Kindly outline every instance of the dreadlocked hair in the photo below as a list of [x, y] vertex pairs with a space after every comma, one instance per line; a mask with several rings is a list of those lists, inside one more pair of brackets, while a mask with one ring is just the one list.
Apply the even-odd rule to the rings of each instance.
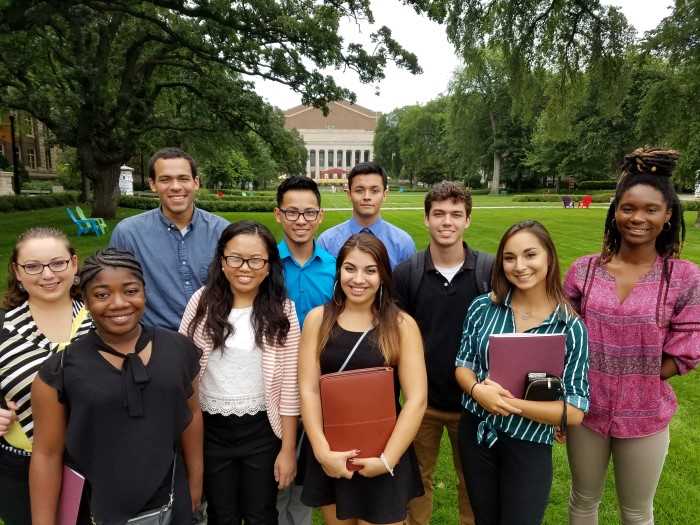
[[87, 258], [84, 262], [79, 273], [80, 284], [81, 290], [85, 293], [87, 286], [100, 272], [106, 268], [123, 268], [128, 270], [144, 284], [143, 270], [139, 262], [131, 252], [120, 250], [113, 248], [107, 248], [102, 250], [98, 250], [94, 255]]
[[[601, 263], [605, 265], [621, 248], [621, 236], [615, 221], [615, 214], [624, 193], [633, 187], [639, 184], [650, 186], [661, 193], [668, 209], [672, 212], [668, 222], [656, 239], [655, 245], [657, 253], [665, 260], [679, 257], [685, 237], [685, 226], [682, 207], [671, 178], [679, 153], [674, 150], [666, 150], [655, 148], [639, 148], [624, 157], [622, 175], [618, 182], [614, 197], [610, 204], [605, 221], [604, 239], [601, 254]], [[665, 261], [664, 269], [668, 266]]]

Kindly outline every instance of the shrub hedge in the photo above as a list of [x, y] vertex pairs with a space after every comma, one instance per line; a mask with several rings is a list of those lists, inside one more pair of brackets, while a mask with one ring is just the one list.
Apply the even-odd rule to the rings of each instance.
[[24, 211], [79, 204], [79, 192], [70, 191], [62, 193], [37, 195], [12, 195], [0, 197], [0, 212]]
[[[271, 200], [256, 200], [248, 199], [244, 201], [223, 199], [219, 200], [196, 200], [197, 206], [202, 209], [213, 212], [241, 212], [264, 211], [272, 211], [276, 203]], [[160, 200], [152, 198], [124, 196], [119, 199], [119, 207], [147, 210], [157, 208]]]
[[700, 200], [696, 200], [692, 201], [683, 201], [681, 202], [685, 211], [700, 211]]
[[616, 189], [617, 180], [594, 180], [577, 182], [576, 185], [577, 190], [612, 190]]
[[[513, 202], [561, 202], [562, 196], [564, 195], [552, 194], [538, 194], [534, 195], [517, 195], [512, 198]], [[613, 195], [612, 193], [602, 193], [600, 194], [591, 194], [592, 202], [597, 203], [608, 203]], [[566, 194], [576, 201], [580, 201], [584, 195], [576, 195]]]

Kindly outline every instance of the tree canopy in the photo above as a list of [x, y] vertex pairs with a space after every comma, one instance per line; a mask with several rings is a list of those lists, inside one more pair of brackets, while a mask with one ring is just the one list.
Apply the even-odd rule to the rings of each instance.
[[268, 142], [272, 158], [283, 165], [293, 139], [282, 127], [282, 115], [255, 93], [252, 78], [258, 77], [285, 84], [301, 94], [303, 103], [324, 107], [330, 100], [355, 99], [354, 94], [322, 71], [339, 67], [355, 71], [364, 83], [382, 79], [385, 65], [391, 61], [413, 72], [420, 71], [415, 56], [398, 45], [386, 26], [370, 34], [372, 48], [344, 40], [338, 28], [342, 17], [373, 21], [369, 0], [351, 0], [326, 3], [256, 0], [247, 3], [178, 1], [86, 0], [73, 3], [32, 0], [4, 0], [0, 5], [0, 105], [26, 111], [46, 123], [60, 144], [77, 148], [81, 169], [93, 182], [95, 190], [95, 212], [105, 217], [115, 216], [118, 168], [131, 156], [150, 133], [166, 132], [199, 137], [224, 133], [233, 138], [254, 134]]

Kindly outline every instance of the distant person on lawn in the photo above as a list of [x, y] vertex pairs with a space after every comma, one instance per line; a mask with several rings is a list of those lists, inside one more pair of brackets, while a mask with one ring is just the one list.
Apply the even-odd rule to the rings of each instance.
[[463, 239], [465, 230], [469, 227], [472, 205], [471, 195], [461, 186], [452, 182], [444, 181], [434, 185], [425, 197], [425, 213], [424, 222], [430, 234], [430, 243], [426, 250], [417, 253], [397, 267], [393, 275], [399, 306], [416, 319], [423, 338], [428, 379], [428, 406], [414, 442], [414, 446], [421, 472], [425, 494], [410, 501], [407, 525], [429, 525], [433, 507], [433, 476], [443, 433], [446, 428], [451, 443], [453, 462], [457, 473], [460, 525], [474, 525], [474, 519], [465, 486], [457, 443], [458, 425], [462, 409], [460, 401], [462, 392], [455, 379], [454, 364], [460, 342], [464, 315], [474, 298], [491, 290], [491, 275], [494, 259], [493, 255], [475, 250], [467, 245]]
[[145, 324], [166, 328], [177, 331], [188, 300], [206, 282], [208, 267], [213, 257], [219, 237], [229, 223], [225, 219], [196, 207], [194, 201], [200, 183], [195, 162], [192, 157], [180, 149], [171, 147], [158, 150], [149, 160], [149, 184], [152, 191], [159, 195], [160, 207], [120, 221], [114, 230], [110, 242], [110, 247], [132, 252], [137, 258], [143, 267], [147, 300], [144, 318]]
[[[299, 323], [302, 327], [306, 316], [310, 310], [329, 301], [332, 297], [336, 260], [313, 239], [323, 219], [323, 211], [320, 206], [321, 196], [316, 182], [307, 177], [293, 176], [284, 180], [277, 189], [277, 206], [274, 211], [277, 222], [281, 224], [284, 232], [284, 238], [279, 242], [278, 247], [284, 271], [284, 278], [288, 296], [295, 304]], [[277, 502], [279, 525], [312, 525], [312, 509], [301, 502], [301, 496], [303, 477], [302, 473], [296, 477], [298, 484], [293, 484], [279, 492]], [[301, 427], [298, 432], [297, 447], [298, 468], [304, 464], [304, 458], [300, 457], [300, 440], [302, 433]]]
[[386, 248], [388, 253], [392, 270], [416, 252], [414, 241], [409, 234], [403, 230], [381, 219], [381, 207], [388, 193], [388, 186], [387, 177], [382, 167], [374, 162], [357, 163], [348, 176], [348, 184], [347, 193], [352, 205], [352, 218], [325, 231], [319, 236], [318, 244], [336, 258], [340, 249], [351, 235], [359, 233], [370, 233], [382, 241]]

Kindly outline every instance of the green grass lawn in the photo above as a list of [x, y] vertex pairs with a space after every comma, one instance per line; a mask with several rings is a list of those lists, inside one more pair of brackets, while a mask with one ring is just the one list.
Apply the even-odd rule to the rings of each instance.
[[[509, 196], [475, 196], [471, 225], [466, 235], [467, 241], [476, 248], [494, 252], [504, 230], [513, 223], [525, 219], [538, 219], [549, 229], [555, 241], [564, 272], [578, 256], [598, 251], [601, 243], [605, 209], [564, 209], [558, 204], [537, 208], [538, 203], [512, 203]], [[657, 525], [690, 525], [700, 522], [696, 515], [700, 498], [700, 386], [696, 374], [670, 380], [678, 395], [680, 407], [671, 424], [671, 446], [655, 501]], [[109, 237], [77, 236], [62, 207], [37, 211], [0, 214], [0, 290], [5, 288], [8, 258], [15, 238], [20, 232], [33, 225], [53, 225], [67, 232], [82, 259], [107, 244]], [[449, 446], [445, 436], [436, 474], [435, 510], [432, 523], [449, 525], [458, 523], [454, 472], [448, 450]], [[560, 525], [567, 523], [566, 510], [570, 478], [563, 446], [554, 446], [554, 482], [545, 522], [549, 525]], [[427, 246], [428, 237], [421, 210], [393, 210], [384, 212], [384, 218], [409, 232], [419, 248]], [[688, 231], [683, 257], [700, 264], [700, 229], [693, 228], [696, 212], [685, 214]], [[614, 495], [614, 479], [610, 475], [600, 513], [600, 524], [619, 523]], [[228, 220], [253, 219], [266, 224], [278, 238], [282, 232], [270, 213], [222, 213]], [[422, 194], [390, 194], [386, 207], [422, 207]], [[342, 193], [323, 193], [324, 207], [348, 207], [348, 201]], [[350, 213], [346, 211], [327, 212], [323, 229], [348, 219]], [[487, 208], [497, 206], [526, 205], [530, 204], [532, 209]], [[120, 209], [118, 219], [134, 214], [137, 210]], [[115, 221], [108, 221], [110, 230], [114, 227]], [[321, 523], [317, 515], [315, 522]]]

